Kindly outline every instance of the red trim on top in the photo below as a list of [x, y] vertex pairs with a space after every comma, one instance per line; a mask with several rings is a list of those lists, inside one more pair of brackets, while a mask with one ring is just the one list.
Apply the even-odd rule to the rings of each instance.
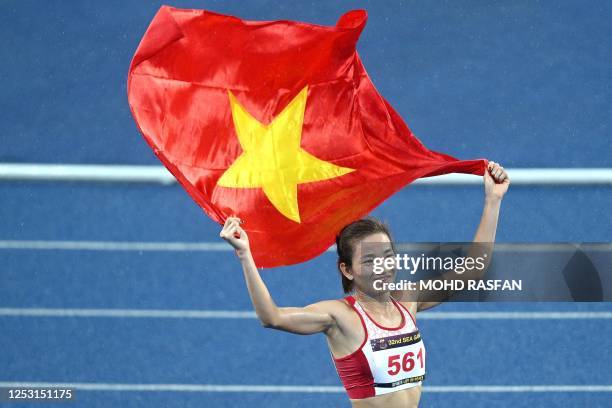
[[377, 326], [385, 330], [389, 330], [389, 331], [402, 329], [405, 325], [406, 321], [404, 314], [399, 307], [393, 298], [391, 298], [392, 301], [400, 314], [402, 319], [401, 324], [397, 327], [394, 328], [388, 327], [383, 326], [379, 324], [368, 314], [366, 310], [362, 307], [362, 309], [368, 318]]
[[336, 358], [332, 355], [334, 361], [342, 361], [353, 357], [356, 353], [360, 352], [369, 337], [365, 322], [361, 314], [354, 306], [355, 300], [352, 296], [348, 296], [344, 298], [353, 309], [360, 319], [364, 332], [364, 338], [360, 346], [356, 350], [349, 354], [345, 356]]
[[363, 351], [363, 348], [369, 336], [366, 325], [361, 313], [354, 307], [355, 299], [351, 296], [347, 296], [345, 299], [359, 317], [364, 331], [364, 340], [358, 349], [346, 356], [338, 358], [333, 357], [335, 367], [348, 395], [349, 399], [362, 399], [375, 396], [376, 392], [374, 387], [373, 376], [368, 360]]
[[401, 302], [397, 302], [408, 314], [412, 320], [416, 328], [416, 321], [415, 319], [410, 312], [409, 309], [404, 306]]
[[[372, 397], [376, 396], [376, 392], [373, 383], [373, 377], [370, 378], [367, 385], [361, 385], [349, 386], [348, 388], [345, 386], [346, 391], [349, 399], [363, 399]], [[367, 365], [367, 359], [362, 353], [364, 361], [365, 361]]]

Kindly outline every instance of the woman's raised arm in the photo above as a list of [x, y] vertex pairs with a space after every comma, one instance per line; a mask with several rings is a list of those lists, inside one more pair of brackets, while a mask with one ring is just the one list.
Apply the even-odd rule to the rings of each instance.
[[256, 267], [251, 253], [247, 234], [240, 226], [241, 220], [236, 217], [228, 217], [219, 236], [227, 241], [235, 250], [237, 256], [241, 263], [248, 291], [257, 315], [263, 326], [298, 334], [312, 334], [322, 332], [326, 332], [336, 324], [333, 311], [335, 301], [324, 301], [312, 304], [305, 307], [278, 307], [272, 298]]
[[[480, 269], [474, 268], [468, 269], [460, 275], [464, 279], [481, 279], [491, 262], [497, 227], [501, 202], [510, 184], [509, 176], [502, 166], [497, 163], [490, 161], [483, 176], [485, 194], [484, 205], [481, 219], [473, 240], [473, 244], [467, 254], [468, 258], [476, 258], [485, 253], [490, 254], [488, 257], [484, 257], [484, 266]], [[420, 311], [428, 309], [438, 305], [449, 297], [452, 291], [437, 291], [423, 291], [419, 293], [419, 299], [417, 310]], [[442, 275], [442, 279], [456, 279], [458, 275], [454, 272], [449, 272]]]

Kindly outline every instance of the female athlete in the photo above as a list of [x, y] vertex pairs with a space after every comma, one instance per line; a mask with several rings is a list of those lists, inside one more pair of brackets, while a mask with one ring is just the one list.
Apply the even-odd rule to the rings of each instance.
[[[440, 302], [418, 296], [407, 299], [398, 291], [374, 290], [373, 280], [393, 281], [395, 272], [389, 271], [382, 275], [372, 274], [372, 259], [375, 254], [362, 249], [362, 242], [376, 242], [381, 256], [389, 256], [388, 250], [392, 248], [391, 237], [385, 225], [371, 218], [356, 221], [343, 228], [336, 238], [338, 261], [344, 292], [350, 294], [342, 299], [325, 300], [303, 307], [277, 307], [259, 274], [251, 255], [247, 234], [240, 226], [241, 220], [236, 217], [229, 217], [220, 233], [221, 237], [232, 245], [241, 263], [249, 293], [258, 317], [264, 327], [300, 334], [324, 333], [337, 371], [353, 407], [377, 407], [396, 408], [417, 407], [420, 399], [422, 381], [425, 374], [425, 349], [415, 319], [417, 312], [436, 306]], [[490, 161], [483, 177], [485, 195], [483, 212], [473, 242], [494, 243], [501, 201], [511, 182], [503, 167]]]

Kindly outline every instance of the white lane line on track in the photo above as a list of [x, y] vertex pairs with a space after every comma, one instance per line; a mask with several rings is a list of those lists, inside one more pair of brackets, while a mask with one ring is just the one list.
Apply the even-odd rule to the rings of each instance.
[[[203, 252], [234, 251], [226, 242], [154, 242], [122, 241], [46, 240], [0, 240], [0, 249], [43, 250], [89, 250], [112, 251], [198, 251]], [[529, 251], [533, 252], [558, 251], [566, 252], [576, 246], [591, 251], [612, 251], [612, 243], [555, 243], [551, 244], [533, 243], [497, 243], [494, 251]], [[398, 243], [402, 250], [407, 250], [431, 247], [431, 243]], [[336, 252], [336, 245], [331, 245], [325, 252]], [[454, 243], [446, 243], [447, 246]]]
[[[205, 384], [124, 384], [102, 383], [68, 383], [36, 382], [14, 382], [4, 381], [0, 383], [0, 387], [11, 388], [72, 388], [78, 391], [107, 391], [140, 392], [230, 392], [244, 393], [248, 392], [281, 393], [345, 393], [345, 388], [338, 386], [274, 385], [227, 385]], [[435, 393], [516, 393], [539, 392], [549, 393], [554, 392], [612, 392], [612, 385], [451, 385], [447, 386], [423, 386], [424, 392]]]
[[233, 250], [226, 242], [204, 242], [200, 243], [188, 242], [131, 242], [109, 241], [61, 241], [39, 240], [0, 240], [0, 249], [50, 250], [86, 250], [127, 251], [229, 251]]
[[[169, 185], [176, 183], [175, 177], [164, 167], [159, 165], [111, 165], [44, 163], [0, 163], [0, 180], [71, 182], [150, 183]], [[513, 185], [612, 185], [612, 168], [566, 168], [510, 168], [506, 169], [511, 176]], [[431, 186], [474, 185], [482, 185], [482, 177], [466, 174], [448, 174], [414, 180], [413, 184]]]
[[[92, 309], [74, 308], [70, 309], [62, 308], [0, 308], [0, 316], [33, 317], [97, 317], [120, 318], [166, 318], [189, 319], [256, 319], [255, 311], [207, 310], [167, 310], [145, 309]], [[612, 319], [612, 311], [560, 312], [537, 312], [533, 311], [511, 312], [506, 311], [492, 312], [427, 312], [418, 314], [420, 320], [468, 320], [489, 319], [493, 320], [514, 319], [570, 320], [575, 319]]]

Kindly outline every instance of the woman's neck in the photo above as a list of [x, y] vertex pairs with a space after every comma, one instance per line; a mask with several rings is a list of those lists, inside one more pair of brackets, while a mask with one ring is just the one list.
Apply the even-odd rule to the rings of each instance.
[[385, 314], [390, 311], [393, 311], [395, 308], [392, 302], [392, 298], [390, 292], [386, 291], [375, 295], [369, 295], [363, 292], [356, 290], [354, 297], [362, 306], [367, 305], [367, 309], [380, 313]]

